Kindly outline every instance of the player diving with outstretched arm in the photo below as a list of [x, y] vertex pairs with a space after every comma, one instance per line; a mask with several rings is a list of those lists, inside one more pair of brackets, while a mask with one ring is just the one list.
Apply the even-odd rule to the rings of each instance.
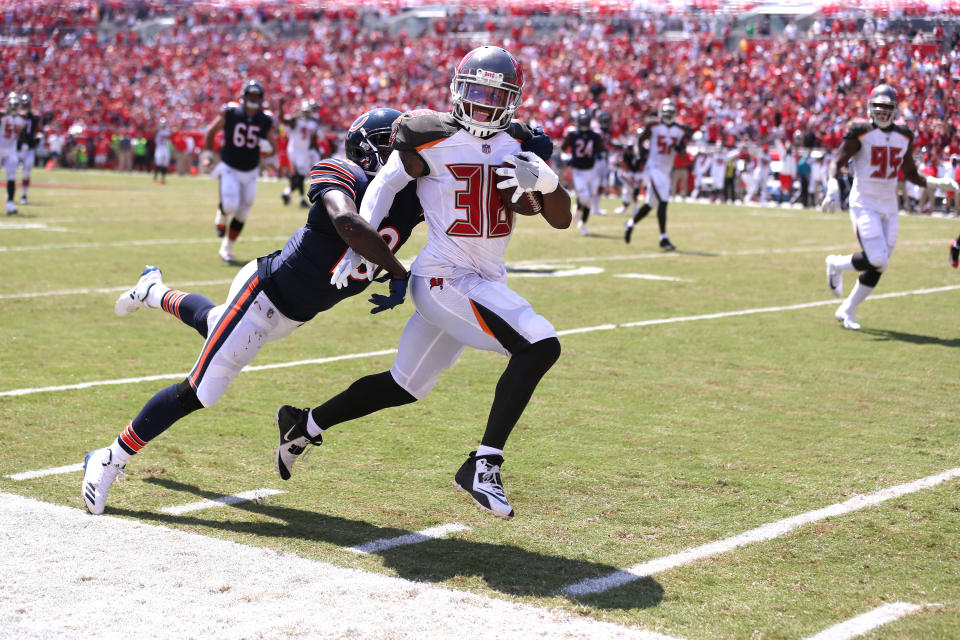
[[[381, 266], [395, 282], [405, 282], [409, 274], [394, 255], [424, 216], [414, 186], [398, 191], [386, 204], [385, 214], [374, 228], [359, 216], [358, 209], [367, 192], [369, 180], [380, 169], [388, 147], [392, 122], [402, 114], [395, 109], [377, 108], [358, 117], [345, 138], [347, 159], [329, 159], [312, 166], [308, 196], [312, 204], [305, 225], [296, 231], [282, 249], [252, 261], [238, 272], [224, 304], [216, 306], [206, 297], [169, 288], [162, 281], [160, 268], [147, 266], [136, 285], [116, 301], [115, 313], [122, 317], [141, 309], [163, 309], [197, 331], [205, 339], [201, 352], [187, 378], [156, 393], [108, 446], [90, 452], [85, 459], [82, 496], [90, 513], [102, 514], [110, 487], [132, 456], [179, 420], [193, 412], [216, 404], [233, 380], [267, 342], [283, 338], [321, 312], [366, 289], [375, 273], [353, 275], [342, 289], [329, 282], [348, 249]], [[396, 298], [373, 293], [370, 300], [387, 308], [399, 303]]]

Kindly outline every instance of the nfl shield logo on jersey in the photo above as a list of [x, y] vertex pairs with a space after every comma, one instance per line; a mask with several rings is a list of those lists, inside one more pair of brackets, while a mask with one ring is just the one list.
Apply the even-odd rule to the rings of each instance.
[[489, 144], [485, 143], [481, 146], [481, 151], [485, 154], [490, 154], [491, 152], [491, 147]]

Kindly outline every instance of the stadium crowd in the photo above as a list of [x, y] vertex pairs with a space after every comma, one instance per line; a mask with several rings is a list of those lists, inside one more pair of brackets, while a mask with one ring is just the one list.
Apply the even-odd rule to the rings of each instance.
[[[222, 104], [236, 98], [245, 79], [258, 78], [267, 89], [267, 104], [274, 110], [292, 111], [301, 98], [316, 99], [324, 134], [339, 132], [360, 112], [383, 103], [403, 110], [420, 107], [448, 109], [448, 72], [466, 51], [483, 42], [498, 41], [517, 52], [527, 66], [529, 87], [522, 113], [559, 140], [575, 109], [605, 109], [612, 117], [614, 138], [628, 139], [667, 96], [679, 105], [679, 121], [697, 130], [694, 142], [718, 146], [787, 144], [800, 148], [837, 148], [849, 119], [864, 116], [869, 88], [885, 81], [901, 91], [900, 115], [916, 133], [918, 163], [941, 163], [960, 152], [960, 30], [950, 21], [927, 21], [928, 30], [880, 13], [830, 9], [801, 30], [792, 22], [775, 35], [761, 22], [738, 30], [736, 14], [689, 7], [683, 12], [639, 10], [607, 12], [581, 5], [561, 5], [545, 23], [537, 6], [460, 9], [433, 19], [426, 32], [391, 31], [381, 9], [400, 14], [397, 4], [371, 2], [316, 9], [301, 4], [129, 1], [121, 0], [50, 3], [37, 0], [0, 0], [5, 38], [0, 46], [1, 90], [30, 92], [62, 156], [78, 164], [73, 148], [82, 142], [81, 162], [116, 166], [118, 136], [150, 139], [160, 117], [166, 117], [180, 147], [196, 148], [200, 132]], [[139, 25], [167, 18], [148, 38]]]

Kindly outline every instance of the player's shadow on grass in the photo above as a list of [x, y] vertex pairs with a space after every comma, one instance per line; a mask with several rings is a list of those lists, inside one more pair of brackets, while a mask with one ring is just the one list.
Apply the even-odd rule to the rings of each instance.
[[947, 339], [931, 336], [907, 333], [889, 330], [871, 329], [862, 328], [859, 333], [875, 336], [876, 340], [893, 340], [922, 345], [935, 345], [949, 347], [960, 347], [960, 338]]
[[[577, 597], [565, 595], [562, 588], [585, 579], [606, 576], [619, 568], [593, 562], [543, 554], [513, 546], [470, 541], [451, 537], [391, 548], [377, 553], [400, 576], [408, 580], [439, 583], [459, 577], [479, 576], [492, 589], [514, 596], [561, 597], [601, 609], [639, 609], [657, 606], [663, 600], [664, 588], [652, 577], [645, 577], [603, 593]], [[402, 529], [376, 526], [367, 522], [256, 501], [241, 503], [230, 507], [272, 519], [259, 522], [224, 518], [225, 511], [221, 509], [209, 519], [196, 515], [174, 515], [151, 511], [110, 508], [110, 514], [163, 523], [229, 531], [247, 535], [256, 535], [268, 540], [297, 539], [350, 547], [377, 540], [393, 538], [411, 533]], [[164, 478], [147, 478], [143, 481], [173, 491], [183, 492], [210, 499], [220, 498], [221, 494], [203, 490], [195, 486]], [[464, 508], [471, 508], [465, 500]]]

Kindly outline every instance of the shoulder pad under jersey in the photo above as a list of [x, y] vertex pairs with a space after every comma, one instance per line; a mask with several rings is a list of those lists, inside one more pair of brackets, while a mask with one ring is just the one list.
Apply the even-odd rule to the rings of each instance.
[[391, 144], [394, 149], [405, 151], [418, 151], [453, 135], [461, 128], [451, 114], [438, 112], [430, 110], [418, 110], [405, 113], [394, 122], [391, 137]]
[[315, 163], [311, 169], [309, 177], [308, 198], [311, 202], [315, 202], [322, 192], [330, 188], [337, 188], [346, 193], [356, 201], [366, 188], [368, 180], [367, 176], [360, 167], [351, 161], [344, 158], [329, 158]]
[[907, 126], [903, 125], [895, 124], [892, 130], [906, 137], [912, 141], [914, 136], [911, 130]]
[[845, 139], [857, 140], [862, 136], [876, 128], [872, 121], [855, 121], [850, 123], [849, 128], [844, 138]]

